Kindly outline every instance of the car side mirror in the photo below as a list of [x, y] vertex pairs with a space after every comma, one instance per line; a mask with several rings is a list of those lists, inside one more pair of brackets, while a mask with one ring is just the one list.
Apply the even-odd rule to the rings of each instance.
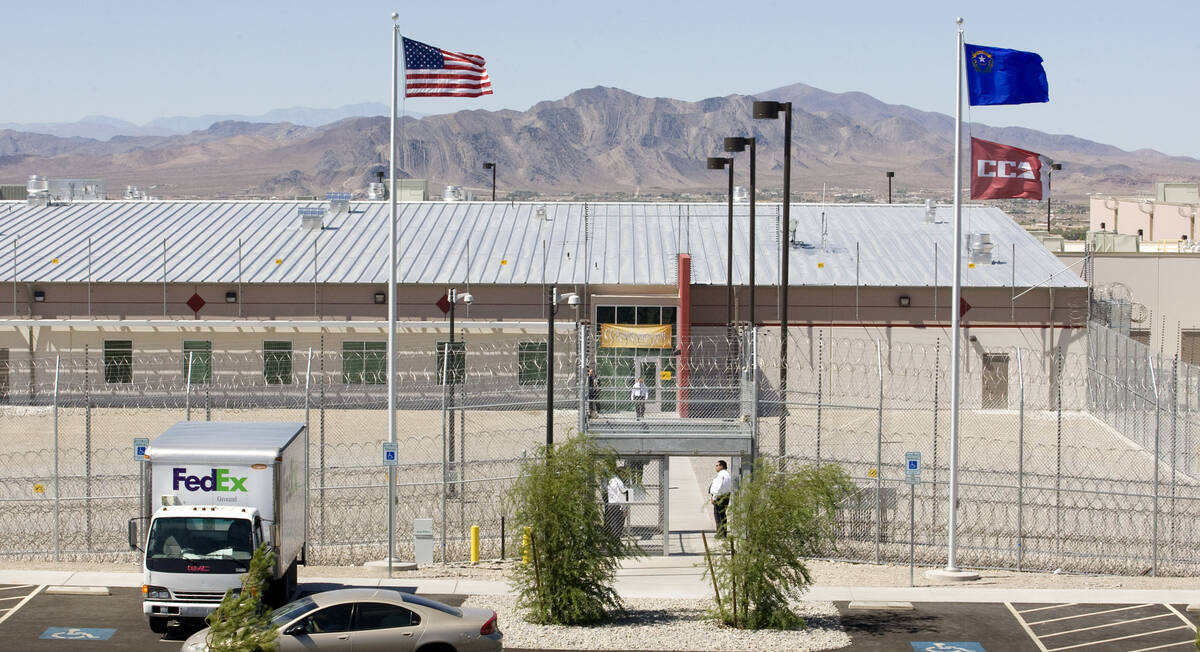
[[128, 541], [130, 550], [142, 550], [139, 544], [139, 528], [137, 522], [138, 519], [130, 519], [128, 522]]
[[299, 636], [306, 635], [307, 631], [305, 627], [302, 623], [296, 623], [287, 628], [283, 633], [289, 636]]

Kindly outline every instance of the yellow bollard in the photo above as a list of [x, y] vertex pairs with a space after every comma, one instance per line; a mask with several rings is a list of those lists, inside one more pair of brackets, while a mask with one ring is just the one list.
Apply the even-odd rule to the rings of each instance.
[[526, 565], [530, 563], [531, 559], [530, 553], [531, 543], [531, 527], [527, 526], [523, 528], [522, 547], [522, 563]]
[[480, 529], [478, 525], [472, 525], [470, 531], [470, 558], [472, 564], [477, 564], [479, 561], [480, 547]]

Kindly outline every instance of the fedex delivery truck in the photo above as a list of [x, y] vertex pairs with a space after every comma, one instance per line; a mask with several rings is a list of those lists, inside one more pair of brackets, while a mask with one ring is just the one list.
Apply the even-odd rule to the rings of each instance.
[[137, 518], [129, 522], [130, 547], [144, 551], [143, 610], [154, 633], [164, 632], [170, 620], [199, 620], [215, 609], [227, 590], [239, 588], [255, 548], [264, 541], [276, 552], [276, 560], [268, 600], [279, 604], [285, 601], [296, 585], [297, 564], [305, 563], [306, 507], [305, 424], [299, 423], [180, 422], [159, 435], [145, 451], [150, 471], [152, 499], [158, 507], [149, 520], [145, 541], [140, 540]]

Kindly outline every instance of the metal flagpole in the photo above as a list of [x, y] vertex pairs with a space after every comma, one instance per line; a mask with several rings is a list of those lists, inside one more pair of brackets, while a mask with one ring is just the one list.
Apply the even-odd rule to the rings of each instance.
[[[393, 29], [391, 89], [390, 139], [389, 162], [390, 179], [389, 198], [389, 244], [388, 267], [389, 271], [387, 361], [386, 367], [388, 378], [387, 388], [388, 394], [387, 406], [388, 442], [396, 444], [396, 374], [395, 363], [397, 265], [396, 255], [397, 243], [397, 203], [396, 199], [397, 177], [395, 157], [397, 149], [396, 136], [397, 117], [399, 32], [398, 13], [392, 13]], [[388, 577], [392, 578], [394, 553], [395, 466], [388, 466]]]
[[956, 68], [956, 90], [954, 160], [954, 196], [953, 269], [954, 281], [951, 305], [952, 336], [951, 385], [951, 417], [949, 438], [950, 444], [948, 508], [948, 543], [947, 564], [941, 575], [961, 579], [976, 579], [977, 575], [962, 572], [956, 561], [957, 544], [958, 460], [959, 407], [960, 391], [961, 345], [961, 288], [962, 254], [961, 157], [962, 105], [961, 99], [964, 58], [964, 45], [963, 18], [957, 18]]

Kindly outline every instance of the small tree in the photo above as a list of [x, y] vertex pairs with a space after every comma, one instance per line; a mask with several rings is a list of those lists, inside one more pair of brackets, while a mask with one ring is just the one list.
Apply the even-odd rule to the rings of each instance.
[[721, 590], [719, 614], [724, 624], [750, 629], [770, 628], [791, 629], [805, 626], [804, 619], [790, 609], [789, 602], [800, 595], [812, 582], [803, 558], [819, 553], [834, 536], [836, 526], [835, 515], [840, 503], [855, 493], [855, 486], [839, 466], [804, 466], [795, 472], [782, 472], [770, 460], [761, 460], [732, 496], [727, 513], [728, 538], [726, 544], [727, 555], [716, 561], [715, 571]]
[[531, 563], [518, 565], [511, 579], [518, 596], [518, 605], [528, 610], [530, 621], [545, 624], [581, 625], [604, 621], [610, 611], [624, 609], [619, 597], [612, 587], [620, 557], [633, 551], [623, 543], [620, 533], [605, 529], [599, 491], [617, 470], [613, 454], [602, 452], [587, 436], [578, 436], [556, 445], [550, 450], [540, 446], [535, 457], [524, 461], [521, 474], [510, 494], [517, 523], [531, 528], [536, 558]]
[[208, 649], [213, 652], [272, 652], [277, 649], [276, 640], [279, 634], [269, 621], [270, 610], [263, 605], [262, 600], [266, 587], [272, 576], [275, 554], [263, 542], [255, 551], [250, 561], [248, 572], [243, 576], [241, 591], [236, 594], [231, 590], [227, 591], [221, 603], [207, 618], [210, 629], [208, 637]]

